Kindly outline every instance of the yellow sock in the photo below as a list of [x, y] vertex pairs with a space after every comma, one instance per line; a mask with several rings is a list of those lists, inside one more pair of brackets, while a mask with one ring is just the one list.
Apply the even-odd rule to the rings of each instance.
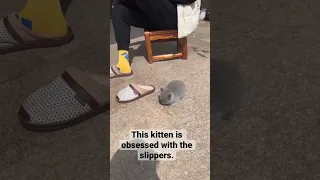
[[129, 55], [128, 51], [124, 50], [119, 50], [118, 53], [119, 51], [119, 55], [118, 64], [116, 66], [120, 72], [125, 73], [130, 73], [131, 71], [131, 69], [129, 61]]
[[24, 26], [30, 29], [35, 32], [54, 37], [57, 37], [66, 35], [68, 30], [66, 21], [63, 14], [60, 3], [60, 0], [29, 0], [24, 8], [18, 15], [21, 22]]

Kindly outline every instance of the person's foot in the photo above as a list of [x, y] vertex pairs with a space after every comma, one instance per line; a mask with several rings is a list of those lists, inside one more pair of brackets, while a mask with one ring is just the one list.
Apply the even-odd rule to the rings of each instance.
[[20, 21], [16, 13], [13, 13], [1, 19], [0, 20], [0, 54], [4, 54], [12, 52], [30, 49], [41, 48], [55, 47], [64, 45], [70, 42], [73, 38], [73, 33], [69, 27], [67, 35], [65, 35], [58, 37], [46, 36], [48, 35], [37, 33], [25, 27]]
[[68, 32], [68, 26], [66, 21], [60, 4], [60, 0], [28, 0], [27, 3], [20, 13], [19, 12], [17, 17], [23, 26], [28, 29], [35, 33], [44, 35], [48, 37], [60, 37], [65, 36]]
[[72, 40], [73, 34], [68, 27], [62, 11], [60, 4], [60, 0], [29, 0], [20, 13], [13, 13], [7, 16], [0, 20], [0, 54], [3, 54], [16, 51], [28, 49], [50, 47], [60, 46], [66, 44]]
[[131, 68], [129, 60], [129, 52], [126, 50], [119, 50], [118, 53], [118, 57], [119, 57], [117, 65], [110, 67], [110, 78], [114, 78], [119, 77], [129, 76], [133, 74]]

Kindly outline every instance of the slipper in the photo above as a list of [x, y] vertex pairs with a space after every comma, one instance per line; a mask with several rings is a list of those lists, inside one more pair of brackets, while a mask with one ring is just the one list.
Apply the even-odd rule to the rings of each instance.
[[29, 95], [20, 107], [18, 115], [23, 126], [30, 131], [43, 132], [54, 131], [68, 127], [89, 119], [108, 110], [109, 110], [109, 87], [107, 87], [108, 78], [107, 75], [99, 75], [75, 68], [68, 68], [67, 70], [48, 84]]
[[114, 78], [121, 77], [131, 76], [133, 74], [132, 70], [130, 73], [123, 73], [118, 70], [116, 66], [112, 66], [111, 68], [110, 66], [110, 79]]
[[61, 37], [50, 37], [40, 34], [34, 32], [23, 26], [17, 17], [16, 12], [5, 17], [0, 20], [0, 54], [4, 54], [19, 51], [30, 49], [56, 47], [61, 46], [67, 44], [72, 40], [74, 36], [72, 30], [68, 27], [68, 35]]
[[117, 102], [122, 103], [127, 103], [132, 102], [150, 94], [153, 94], [151, 93], [155, 92], [155, 87], [151, 85], [146, 85], [148, 86], [143, 85], [133, 84], [133, 83], [128, 86], [120, 91], [117, 95], [116, 98]]

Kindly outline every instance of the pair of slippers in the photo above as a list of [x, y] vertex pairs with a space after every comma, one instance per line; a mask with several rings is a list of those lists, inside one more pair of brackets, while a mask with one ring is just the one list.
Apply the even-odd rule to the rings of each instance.
[[[104, 75], [100, 75], [76, 68], [69, 68], [51, 82], [37, 90], [27, 97], [20, 107], [18, 113], [21, 122], [24, 127], [29, 130], [39, 132], [43, 132], [54, 131], [68, 127], [89, 119], [110, 109], [109, 104], [109, 97], [106, 84], [109, 79]], [[74, 35], [70, 27], [66, 36], [53, 38], [35, 33], [24, 27], [20, 22], [16, 13], [14, 13], [0, 19], [0, 54], [5, 54], [29, 49], [55, 47], [67, 44], [73, 39]], [[118, 93], [117, 98], [118, 102], [130, 102], [152, 93], [149, 87], [132, 84]], [[121, 76], [128, 74], [116, 74]]]
[[[155, 87], [151, 85], [141, 85], [132, 83], [128, 86], [120, 91], [116, 96], [116, 98], [117, 102], [122, 103], [129, 103], [137, 100], [154, 92], [155, 92]], [[114, 78], [131, 76], [133, 73], [134, 72], [126, 73], [122, 73], [115, 67], [117, 66], [114, 66], [110, 67], [110, 79], [114, 79]]]

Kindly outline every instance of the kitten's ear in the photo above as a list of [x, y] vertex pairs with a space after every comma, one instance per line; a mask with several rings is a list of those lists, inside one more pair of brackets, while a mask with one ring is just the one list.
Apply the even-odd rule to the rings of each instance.
[[160, 88], [161, 93], [163, 90], [163, 88]]
[[169, 93], [168, 95], [168, 99], [169, 101], [173, 101], [174, 97], [174, 94], [173, 93]]

